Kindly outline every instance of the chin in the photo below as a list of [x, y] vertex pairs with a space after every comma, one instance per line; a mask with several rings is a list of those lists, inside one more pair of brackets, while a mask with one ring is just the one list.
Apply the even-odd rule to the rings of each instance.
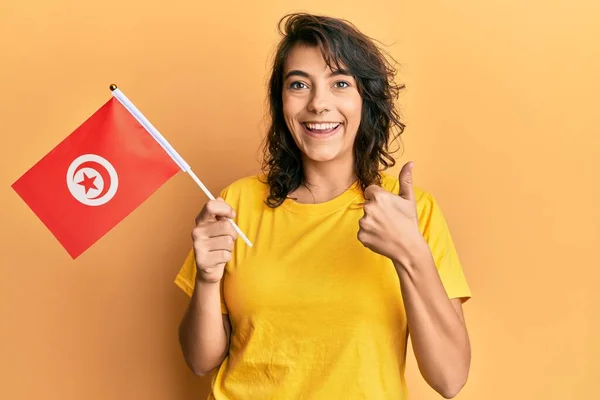
[[309, 160], [313, 162], [317, 162], [322, 163], [329, 162], [337, 160], [341, 157], [341, 151], [337, 150], [319, 149], [312, 150], [308, 150], [304, 152], [305, 157]]

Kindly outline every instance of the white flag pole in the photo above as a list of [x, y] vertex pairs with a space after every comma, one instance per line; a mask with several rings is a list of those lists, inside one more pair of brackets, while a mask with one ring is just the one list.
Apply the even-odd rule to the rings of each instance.
[[[208, 189], [193, 172], [190, 167], [185, 161], [170, 144], [149, 121], [117, 87], [117, 86], [111, 83], [110, 88], [112, 94], [138, 121], [163, 148], [171, 157], [178, 166], [185, 172], [189, 174], [196, 183], [203, 191], [210, 200], [215, 200], [215, 198]], [[228, 218], [228, 219], [238, 234], [250, 248], [252, 244], [246, 236], [232, 219]]]

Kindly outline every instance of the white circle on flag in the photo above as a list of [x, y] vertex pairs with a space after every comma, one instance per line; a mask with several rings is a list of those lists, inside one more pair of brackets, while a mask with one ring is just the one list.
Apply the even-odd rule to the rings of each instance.
[[68, 188], [73, 197], [84, 205], [93, 206], [99, 206], [104, 204], [111, 200], [117, 192], [118, 184], [118, 176], [116, 171], [112, 164], [104, 158], [95, 154], [85, 154], [76, 158], [70, 165], [67, 172], [66, 179]]

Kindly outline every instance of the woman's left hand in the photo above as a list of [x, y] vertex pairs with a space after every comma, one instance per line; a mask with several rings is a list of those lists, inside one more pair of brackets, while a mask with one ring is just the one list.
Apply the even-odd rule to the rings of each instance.
[[358, 240], [366, 247], [373, 251], [389, 258], [396, 263], [405, 266], [420, 252], [426, 247], [426, 243], [419, 229], [416, 202], [412, 185], [412, 173], [413, 163], [409, 162], [403, 166], [399, 175], [400, 191], [399, 195], [387, 191], [376, 185], [371, 185], [365, 189], [364, 195], [366, 202], [364, 206], [364, 215], [359, 222]]

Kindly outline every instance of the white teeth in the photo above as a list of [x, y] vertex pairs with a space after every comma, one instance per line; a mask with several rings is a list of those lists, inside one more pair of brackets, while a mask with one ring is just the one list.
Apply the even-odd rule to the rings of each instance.
[[328, 130], [336, 128], [341, 123], [306, 123], [306, 125], [309, 129], [314, 130]]

